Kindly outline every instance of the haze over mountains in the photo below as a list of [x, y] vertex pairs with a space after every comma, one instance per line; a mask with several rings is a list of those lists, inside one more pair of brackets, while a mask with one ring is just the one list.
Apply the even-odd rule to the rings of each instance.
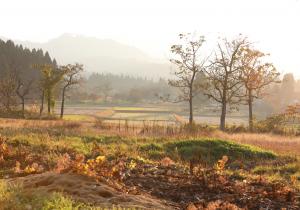
[[44, 43], [39, 43], [26, 41], [12, 40], [17, 44], [21, 44], [25, 47], [32, 49], [33, 48], [39, 48], [49, 52], [50, 56], [56, 59], [59, 64], [64, 64], [77, 62], [84, 64], [85, 68], [87, 72], [111, 73], [116, 74], [123, 74], [135, 76], [139, 76], [151, 78], [168, 77], [170, 70], [170, 64], [166, 61], [157, 60], [152, 58], [138, 48], [127, 45], [108, 39], [100, 39], [78, 35], [64, 34], [63, 35]]

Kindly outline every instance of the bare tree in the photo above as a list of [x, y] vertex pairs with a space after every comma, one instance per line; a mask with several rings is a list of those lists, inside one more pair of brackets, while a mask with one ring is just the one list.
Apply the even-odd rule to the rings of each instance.
[[83, 71], [83, 65], [81, 64], [76, 63], [75, 65], [69, 64], [65, 66], [62, 67], [63, 71], [64, 72], [65, 72], [63, 79], [62, 98], [61, 105], [61, 109], [60, 118], [63, 118], [64, 113], [65, 95], [67, 90], [73, 86], [79, 84], [81, 77], [80, 73]]
[[226, 115], [228, 110], [228, 106], [231, 105], [231, 106], [239, 104], [241, 100], [240, 98], [241, 96], [242, 83], [240, 79], [241, 67], [240, 61], [241, 51], [244, 47], [248, 46], [249, 44], [246, 39], [247, 38], [239, 37], [231, 41], [226, 40], [228, 39], [223, 39], [222, 43], [218, 42], [218, 48], [215, 53], [215, 56], [208, 68], [206, 68], [206, 74], [208, 85], [207, 89], [205, 91], [205, 95], [212, 99], [221, 105], [220, 128], [221, 130], [225, 130], [226, 120]]
[[241, 63], [242, 67], [241, 71], [240, 80], [242, 81], [245, 91], [245, 101], [249, 108], [249, 129], [252, 133], [253, 129], [253, 103], [254, 99], [259, 99], [263, 97], [265, 88], [271, 84], [279, 82], [279, 74], [275, 68], [272, 63], [264, 62], [263, 60], [267, 55], [257, 50], [252, 49], [248, 47], [242, 50], [241, 59]]
[[16, 89], [17, 90], [15, 90], [18, 97], [20, 98], [22, 107], [22, 116], [25, 117], [25, 101], [27, 98], [27, 97], [29, 94], [33, 84], [34, 80], [32, 79], [26, 82], [24, 82], [19, 78], [17, 78], [16, 83], [17, 81]]
[[169, 80], [169, 85], [178, 88], [180, 92], [178, 96], [174, 101], [177, 102], [189, 102], [189, 124], [193, 124], [193, 98], [198, 94], [201, 87], [201, 83], [196, 82], [197, 75], [202, 72], [204, 67], [205, 59], [200, 60], [199, 57], [200, 49], [204, 42], [205, 41], [203, 36], [195, 37], [190, 34], [179, 34], [180, 44], [172, 45], [171, 51], [175, 57], [169, 61], [176, 65], [178, 69], [174, 73], [175, 79]]

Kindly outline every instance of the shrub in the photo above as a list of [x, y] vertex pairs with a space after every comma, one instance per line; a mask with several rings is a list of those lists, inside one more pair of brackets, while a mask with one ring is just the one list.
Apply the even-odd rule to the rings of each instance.
[[286, 118], [284, 114], [279, 114], [281, 115], [274, 115], [264, 120], [260, 121], [254, 123], [254, 130], [259, 133], [269, 133], [271, 132], [277, 134], [287, 134]]

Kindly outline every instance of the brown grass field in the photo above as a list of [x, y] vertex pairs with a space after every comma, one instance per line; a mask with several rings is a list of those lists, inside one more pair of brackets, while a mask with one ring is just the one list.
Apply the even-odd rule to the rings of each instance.
[[[181, 132], [178, 126], [172, 126], [154, 121], [140, 121], [138, 124], [134, 121], [127, 121], [127, 129], [125, 126], [126, 122], [125, 120], [121, 121], [112, 121], [108, 120], [96, 122], [97, 121], [85, 122], [87, 121], [82, 122], [77, 120], [72, 119], [67, 121], [61, 120], [32, 120], [12, 119], [0, 118], [0, 128], [26, 128], [30, 129], [37, 128], [53, 128], [57, 127], [66, 128], [75, 128], [79, 131], [93, 130], [93, 133], [108, 135], [120, 135], [126, 137], [135, 137], [139, 136], [150, 137], [161, 137], [172, 138], [176, 137], [187, 138], [191, 135], [193, 138], [202, 137], [206, 137], [230, 140], [239, 143], [252, 145], [282, 154], [296, 155], [296, 156], [300, 155], [300, 137], [294, 136], [287, 136], [272, 134], [241, 133], [227, 133], [216, 130], [209, 132], [205, 130], [190, 134], [183, 132]], [[175, 132], [170, 134], [166, 131], [170, 127]], [[149, 132], [140, 132], [143, 130], [148, 128]], [[93, 125], [100, 126], [99, 130]], [[182, 124], [182, 119], [178, 117], [181, 122]]]
[[[272, 134], [228, 133], [220, 132], [214, 127], [202, 125], [191, 130], [183, 124], [161, 124], [155, 121], [142, 121], [138, 123], [126, 119], [122, 122], [98, 119], [92, 120], [77, 116], [62, 120], [40, 120], [8, 119], [0, 118], [0, 210], [9, 209], [23, 210], [25, 205], [27, 209], [86, 209], [90, 210], [113, 209], [203, 209], [211, 210], [222, 209], [300, 209], [300, 162], [298, 158], [300, 154], [300, 137], [293, 136], [281, 136]], [[105, 115], [111, 115], [112, 111], [106, 111]], [[180, 122], [181, 117], [176, 116]]]

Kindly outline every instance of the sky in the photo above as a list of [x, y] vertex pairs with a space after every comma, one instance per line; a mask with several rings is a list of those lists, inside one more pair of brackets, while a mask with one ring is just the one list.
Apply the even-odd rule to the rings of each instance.
[[271, 58], [280, 73], [292, 72], [300, 79], [300, 0], [146, 0], [25, 0], [0, 0], [1, 5], [0, 20], [0, 36], [13, 39], [42, 42], [55, 38], [65, 33], [77, 34], [100, 38], [111, 39], [139, 48], [153, 57], [167, 61], [170, 55], [169, 49], [172, 44], [176, 43], [179, 33], [185, 33], [190, 32], [200, 34], [206, 37], [208, 49], [213, 50], [218, 37], [234, 37], [241, 33], [249, 38], [260, 50], [271, 54]]

